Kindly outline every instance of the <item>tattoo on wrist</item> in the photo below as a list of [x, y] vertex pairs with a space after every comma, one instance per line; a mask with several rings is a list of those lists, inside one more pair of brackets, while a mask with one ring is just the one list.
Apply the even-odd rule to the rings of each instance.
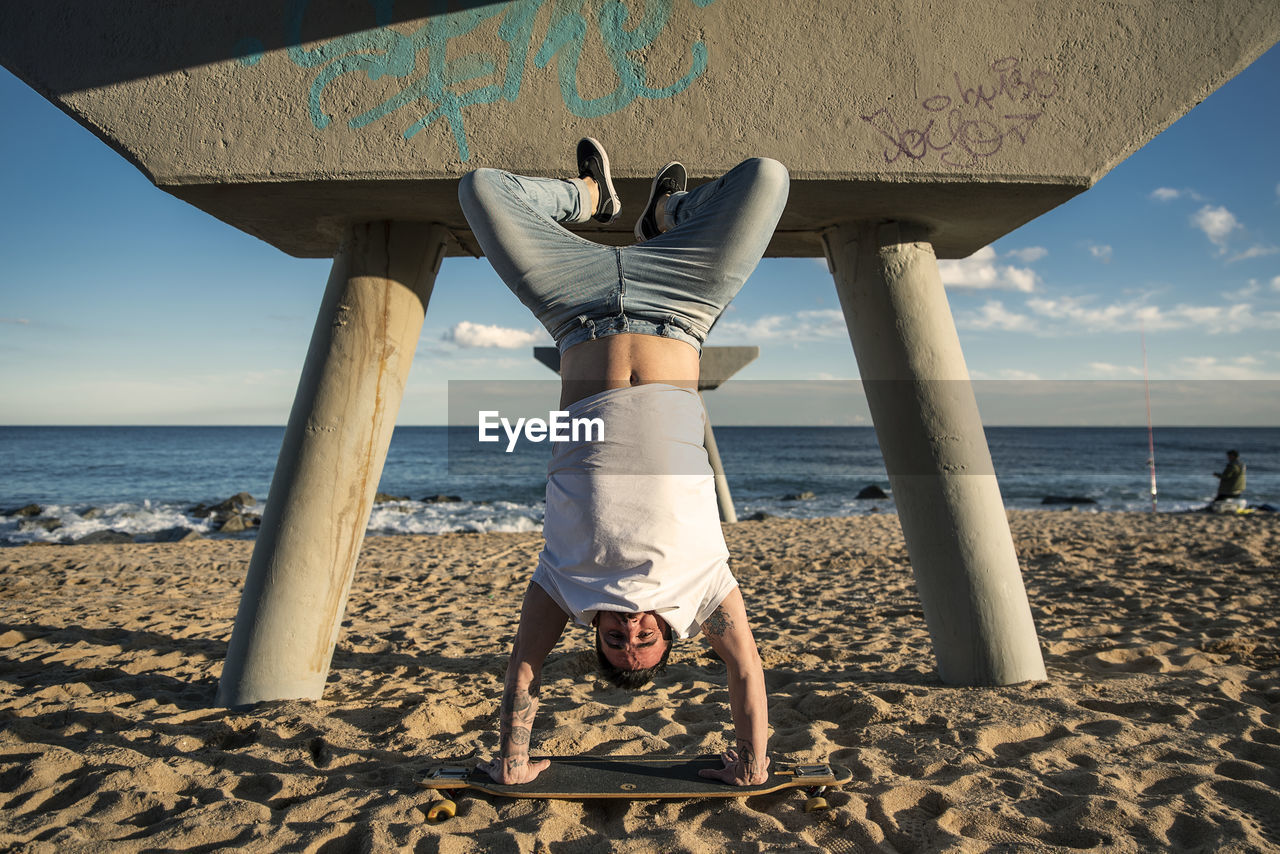
[[737, 748], [739, 760], [739, 764], [743, 773], [747, 777], [754, 777], [758, 772], [758, 768], [759, 764], [752, 744], [748, 741], [739, 740], [737, 744]]
[[717, 608], [703, 624], [703, 628], [706, 633], [717, 637], [722, 636], [725, 632], [734, 628], [734, 624], [725, 609], [722, 606]]

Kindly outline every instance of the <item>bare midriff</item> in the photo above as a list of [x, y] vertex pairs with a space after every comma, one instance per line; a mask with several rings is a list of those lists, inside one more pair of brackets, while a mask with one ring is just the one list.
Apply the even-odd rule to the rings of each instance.
[[560, 404], [562, 409], [579, 400], [609, 389], [622, 388], [649, 383], [664, 383], [697, 390], [700, 364], [698, 351], [690, 344], [676, 339], [653, 335], [623, 333], [586, 341], [573, 346], [562, 354], [561, 363], [562, 395]]

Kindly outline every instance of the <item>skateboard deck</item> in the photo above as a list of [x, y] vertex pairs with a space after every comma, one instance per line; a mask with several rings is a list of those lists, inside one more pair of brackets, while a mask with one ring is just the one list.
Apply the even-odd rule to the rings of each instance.
[[724, 766], [718, 755], [700, 756], [580, 756], [534, 757], [551, 759], [551, 765], [529, 784], [504, 785], [493, 782], [487, 774], [470, 765], [430, 763], [419, 784], [421, 788], [440, 790], [443, 796], [450, 797], [450, 790], [471, 790], [507, 798], [574, 799], [618, 798], [623, 799], [738, 798], [803, 787], [815, 789], [848, 783], [853, 773], [846, 767], [834, 764], [773, 761], [766, 783], [750, 786], [735, 786], [699, 776], [700, 769], [719, 769]]

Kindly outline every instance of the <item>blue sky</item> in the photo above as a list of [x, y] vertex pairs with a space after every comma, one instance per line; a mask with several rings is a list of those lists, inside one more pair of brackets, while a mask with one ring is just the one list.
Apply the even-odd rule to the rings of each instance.
[[[0, 256], [4, 262], [0, 278], [0, 424], [281, 424], [286, 420], [330, 262], [291, 258], [156, 189], [133, 167], [10, 74], [0, 68]], [[1217, 402], [1214, 414], [1198, 418], [1169, 402], [1190, 388], [1238, 388], [1240, 397], [1274, 408], [1280, 374], [1280, 73], [1280, 47], [1272, 50], [1080, 196], [964, 260], [941, 263], [971, 374], [978, 380], [1020, 380], [1060, 389], [1047, 381], [1130, 381], [1141, 379], [1140, 325], [1145, 327], [1156, 423], [1231, 423], [1233, 403]], [[549, 340], [482, 260], [448, 259], [438, 278], [398, 423], [444, 423], [447, 380], [551, 378], [528, 350]], [[738, 375], [742, 381], [855, 380], [858, 373], [831, 279], [821, 259], [766, 259], [708, 340], [708, 345], [757, 344], [761, 358]], [[1090, 414], [1096, 423], [1138, 423], [1146, 418], [1133, 393]], [[1031, 423], [1029, 418], [984, 405], [989, 422]], [[752, 415], [734, 410], [728, 421], [769, 423], [774, 413]], [[1275, 425], [1275, 409], [1235, 419]], [[1047, 419], [1072, 423], [1066, 410]]]

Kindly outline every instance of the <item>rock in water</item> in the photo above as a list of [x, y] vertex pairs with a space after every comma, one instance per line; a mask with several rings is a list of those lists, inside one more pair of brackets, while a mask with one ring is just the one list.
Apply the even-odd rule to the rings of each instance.
[[239, 515], [232, 515], [225, 520], [218, 529], [219, 533], [229, 534], [242, 532], [250, 528], [244, 517]]
[[1078, 496], [1051, 496], [1043, 497], [1041, 505], [1092, 505], [1098, 503], [1093, 499], [1088, 497]]
[[875, 484], [871, 484], [862, 488], [856, 496], [857, 499], [887, 499], [889, 496], [882, 488]]
[[26, 519], [19, 524], [19, 531], [24, 531], [42, 530], [49, 532], [59, 529], [64, 525], [59, 518], [36, 518], [34, 519]]
[[797, 501], [810, 500], [816, 497], [815, 493], [811, 491], [803, 491], [795, 493], [791, 493], [783, 496], [781, 500], [786, 501]]
[[74, 540], [71, 544], [82, 545], [122, 544], [135, 542], [134, 537], [124, 532], [112, 530], [94, 532]]
[[182, 542], [186, 542], [203, 539], [203, 536], [197, 531], [189, 528], [179, 527], [174, 527], [155, 532], [152, 536], [153, 542], [163, 543]]
[[223, 519], [238, 514], [246, 507], [252, 507], [257, 503], [253, 496], [246, 492], [241, 492], [223, 501], [211, 506], [199, 504], [187, 511], [192, 515], [198, 518], [206, 518]]

